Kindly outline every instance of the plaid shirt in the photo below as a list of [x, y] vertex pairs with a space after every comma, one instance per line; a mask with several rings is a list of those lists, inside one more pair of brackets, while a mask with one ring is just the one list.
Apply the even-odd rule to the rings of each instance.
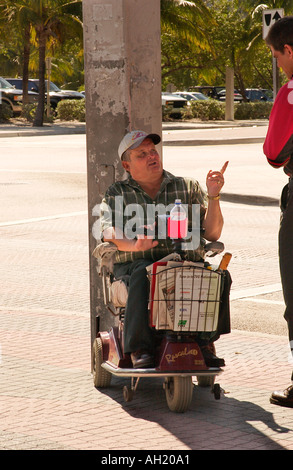
[[[190, 178], [177, 177], [164, 170], [162, 183], [159, 191], [153, 200], [130, 175], [126, 180], [117, 182], [110, 186], [106, 193], [101, 205], [101, 229], [102, 233], [106, 228], [117, 226], [121, 227], [127, 238], [134, 238], [131, 220], [135, 211], [135, 227], [153, 223], [149, 216], [149, 210], [153, 204], [157, 210], [160, 204], [164, 209], [168, 206], [173, 207], [176, 199], [181, 199], [182, 204], [188, 205], [188, 220], [192, 221], [192, 205], [195, 204], [199, 205], [200, 228], [206, 211], [207, 203], [206, 194], [197, 181]], [[175, 251], [171, 240], [166, 237], [163, 239], [159, 239], [159, 244], [155, 247], [149, 250], [138, 252], [129, 252], [119, 251], [116, 256], [116, 263], [122, 263], [142, 258], [148, 259], [156, 261], [169, 254]], [[200, 236], [200, 243], [197, 249], [187, 251], [187, 259], [194, 261], [198, 261], [204, 258], [204, 239]]]

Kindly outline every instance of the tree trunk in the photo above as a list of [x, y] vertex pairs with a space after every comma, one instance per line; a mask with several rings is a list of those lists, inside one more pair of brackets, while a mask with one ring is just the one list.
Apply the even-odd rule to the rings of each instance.
[[28, 94], [28, 86], [29, 72], [28, 67], [29, 69], [30, 49], [30, 24], [29, 24], [25, 27], [24, 35], [24, 39], [23, 60], [23, 71], [22, 75], [23, 81], [23, 104], [25, 104], [29, 103]]
[[47, 37], [45, 32], [43, 29], [38, 32], [39, 54], [39, 95], [38, 104], [33, 124], [34, 128], [35, 127], [43, 126], [44, 115], [45, 103], [45, 68], [46, 70], [45, 63], [46, 43]]

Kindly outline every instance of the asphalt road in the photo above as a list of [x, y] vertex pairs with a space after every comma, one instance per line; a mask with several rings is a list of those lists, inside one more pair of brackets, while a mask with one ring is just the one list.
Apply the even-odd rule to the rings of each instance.
[[[32, 309], [41, 303], [43, 288], [62, 286], [58, 292], [46, 293], [43, 308], [67, 311], [82, 311], [88, 316], [89, 306], [87, 228], [86, 151], [85, 144], [85, 135], [63, 135], [59, 136], [15, 137], [1, 138], [0, 173], [0, 190], [1, 206], [0, 219], [1, 241], [0, 251], [1, 259], [0, 280], [2, 287], [0, 295], [0, 304], [15, 310], [22, 308]], [[286, 324], [283, 318], [283, 303], [280, 285], [277, 250], [277, 235], [279, 220], [278, 198], [282, 187], [286, 181], [285, 175], [270, 168], [263, 156], [261, 143], [251, 144], [188, 146], [164, 146], [164, 167], [175, 174], [194, 176], [205, 188], [205, 177], [208, 169], [219, 169], [228, 159], [229, 165], [225, 174], [226, 181], [222, 206], [225, 223], [222, 239], [226, 247], [233, 255], [229, 268], [232, 275], [231, 308], [232, 328], [287, 336]]]

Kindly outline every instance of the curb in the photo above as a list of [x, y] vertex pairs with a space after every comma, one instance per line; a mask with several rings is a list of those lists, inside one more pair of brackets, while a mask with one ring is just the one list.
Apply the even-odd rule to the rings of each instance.
[[220, 139], [201, 139], [191, 140], [169, 141], [163, 141], [163, 146], [192, 146], [213, 145], [220, 145], [235, 144], [239, 144], [246, 143], [244, 144], [255, 143], [264, 143], [264, 137], [244, 137], [242, 138]]
[[[51, 125], [46, 124], [41, 127], [19, 126], [11, 124], [0, 124], [0, 137], [17, 137], [21, 136], [50, 135], [75, 134], [84, 134], [86, 131], [86, 123], [76, 123], [69, 122], [58, 125], [57, 123]], [[268, 121], [222, 121], [192, 122], [183, 121], [171, 122], [162, 122], [162, 131], [183, 130], [217, 129], [218, 128], [223, 129], [227, 128], [262, 127], [268, 125]], [[263, 138], [257, 137], [242, 137], [244, 138], [218, 139], [211, 139], [173, 140], [163, 142], [163, 145], [205, 145], [224, 144], [251, 143], [249, 142], [256, 143], [263, 142]]]

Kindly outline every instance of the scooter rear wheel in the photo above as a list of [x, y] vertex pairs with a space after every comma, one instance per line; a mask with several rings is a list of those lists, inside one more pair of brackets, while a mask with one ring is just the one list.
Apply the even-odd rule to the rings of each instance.
[[176, 412], [180, 413], [184, 412], [188, 409], [190, 405], [192, 400], [193, 390], [193, 384], [191, 376], [184, 377], [180, 376], [175, 376], [173, 377], [169, 377], [165, 379], [165, 393], [168, 406], [170, 410]]
[[92, 370], [94, 386], [97, 388], [104, 388], [109, 386], [111, 382], [112, 375], [101, 366], [103, 361], [102, 352], [102, 342], [101, 338], [96, 338], [93, 344], [92, 353]]

